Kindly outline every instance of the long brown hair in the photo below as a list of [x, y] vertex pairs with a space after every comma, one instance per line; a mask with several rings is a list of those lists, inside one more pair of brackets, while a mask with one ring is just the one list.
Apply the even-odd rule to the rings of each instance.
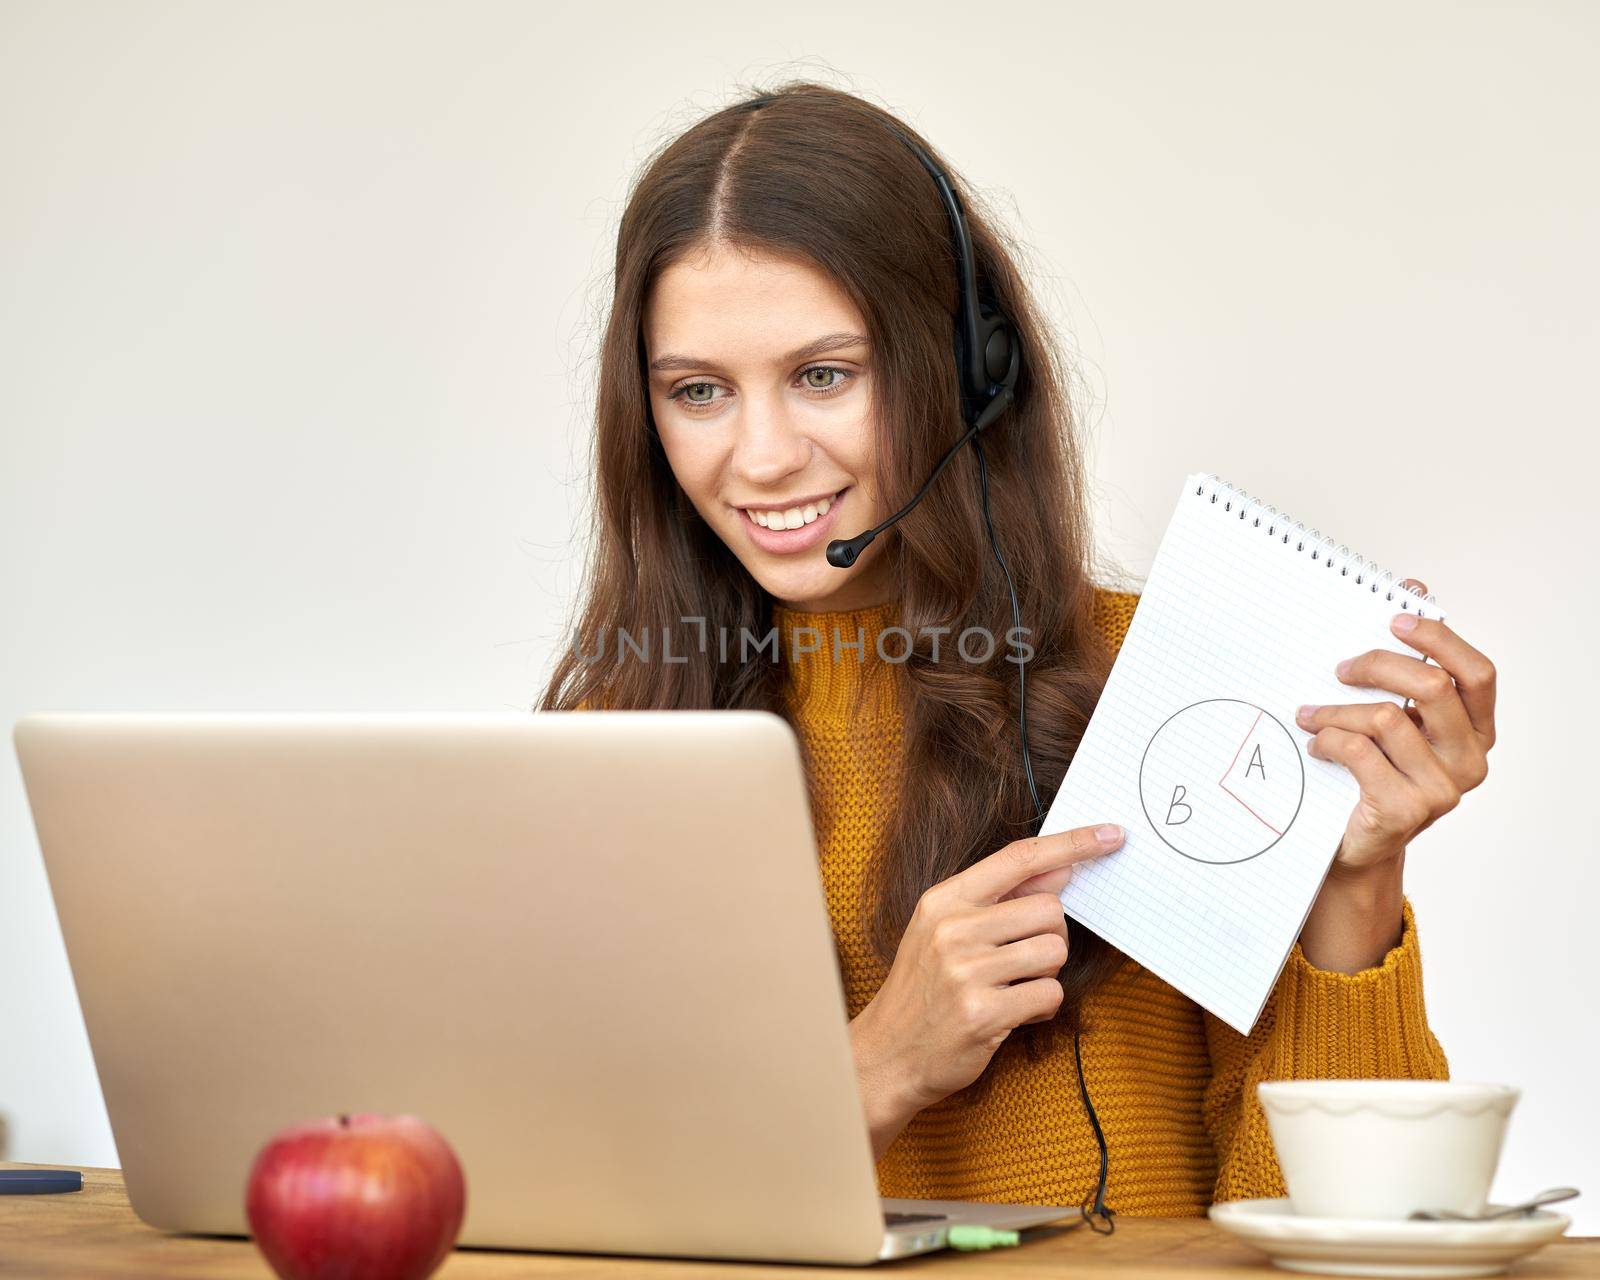
[[[672, 140], [646, 162], [629, 195], [618, 230], [612, 302], [601, 349], [594, 444], [597, 481], [584, 601], [539, 709], [766, 709], [786, 718], [780, 663], [723, 661], [713, 646], [678, 645], [683, 662], [598, 661], [607, 636], [682, 634], [686, 619], [702, 617], [711, 633], [768, 635], [773, 601], [696, 511], [676, 481], [653, 427], [641, 316], [651, 286], [663, 269], [712, 242], [809, 261], [830, 274], [863, 314], [873, 355], [877, 490], [892, 510], [913, 494], [961, 429], [951, 338], [957, 295], [948, 217], [925, 168], [886, 125], [891, 121], [939, 154], [904, 123], [855, 95], [810, 81], [792, 81], [717, 111]], [[976, 457], [969, 448], [954, 459], [921, 505], [889, 534], [879, 554], [892, 556], [902, 624], [917, 640], [904, 670], [904, 786], [868, 903], [869, 936], [887, 963], [923, 891], [1037, 827], [1018, 746], [1017, 667], [1002, 642], [988, 663], [934, 661], [928, 628], [983, 628], [999, 639], [1013, 626], [1009, 595], [984, 531]], [[1094, 625], [1090, 520], [1064, 365], [1015, 264], [1016, 252], [947, 164], [968, 215], [980, 286], [1014, 321], [1024, 350], [1016, 402], [984, 437], [994, 529], [1014, 581], [1033, 656], [1026, 666], [1028, 740], [1042, 802], [1055, 794], [1105, 681], [1111, 658]], [[1082, 997], [1113, 972], [1122, 955], [1076, 924], [1070, 958], [1060, 976], [1067, 995], [1055, 1018], [1012, 1033], [1035, 1058], [1051, 1052], [1055, 1036], [1078, 1026]]]

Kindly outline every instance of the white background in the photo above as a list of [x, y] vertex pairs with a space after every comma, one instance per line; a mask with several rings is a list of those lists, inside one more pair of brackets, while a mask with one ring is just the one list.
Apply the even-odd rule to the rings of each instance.
[[588, 403], [617, 213], [640, 158], [745, 85], [802, 73], [863, 93], [921, 128], [1025, 239], [1033, 277], [1077, 356], [1103, 552], [1140, 579], [1188, 471], [1211, 470], [1436, 591], [1456, 628], [1501, 670], [1500, 736], [1488, 782], [1413, 844], [1406, 876], [1420, 919], [1430, 1013], [1457, 1077], [1521, 1085], [1497, 1194], [1578, 1184], [1577, 1228], [1600, 1233], [1600, 1112], [1594, 1100], [1596, 913], [1594, 607], [1600, 172], [1594, 161], [1600, 9], [1569, 4], [1025, 4], [989, 11], [990, 37], [956, 4], [682, 5], [9, 3], [0, 9], [0, 717], [0, 1099], [13, 1160], [117, 1163], [9, 736], [17, 715], [45, 710], [517, 708], [534, 701], [577, 583]]

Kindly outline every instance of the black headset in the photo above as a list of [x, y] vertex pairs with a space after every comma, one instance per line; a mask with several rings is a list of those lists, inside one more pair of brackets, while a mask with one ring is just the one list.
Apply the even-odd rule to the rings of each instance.
[[[949, 447], [912, 499], [878, 525], [850, 539], [830, 541], [825, 552], [829, 564], [849, 569], [869, 543], [915, 508], [956, 453], [970, 442], [978, 458], [983, 514], [992, 552], [1005, 578], [1010, 595], [1015, 635], [1022, 631], [1017, 591], [1001, 552], [990, 515], [988, 473], [980, 436], [1013, 402], [1021, 365], [1021, 347], [1013, 323], [994, 302], [979, 294], [971, 236], [960, 199], [947, 173], [925, 148], [892, 122], [884, 123], [914, 153], [931, 176], [947, 212], [953, 244], [958, 288], [957, 310], [954, 319], [954, 348], [965, 432]], [[1074, 1053], [1080, 1091], [1100, 1152], [1100, 1171], [1092, 1205], [1087, 1196], [1080, 1209], [1092, 1228], [1107, 1233], [1114, 1230], [1112, 1210], [1105, 1203], [1109, 1156], [1106, 1140], [1089, 1096], [1081, 1063], [1081, 1023], [1074, 1036]], [[1026, 778], [1038, 823], [1047, 815], [1039, 799], [1029, 752], [1025, 713], [1025, 661], [1018, 660], [1019, 727]], [[762, 95], [739, 105], [752, 112], [774, 100], [774, 95]]]
[[1021, 363], [1021, 350], [1010, 321], [997, 307], [979, 295], [970, 235], [960, 200], [946, 173], [924, 148], [892, 123], [888, 127], [916, 154], [933, 179], [948, 213], [954, 246], [958, 289], [958, 301], [954, 329], [954, 344], [964, 420], [968, 429], [945, 453], [917, 494], [903, 507], [875, 527], [851, 539], [831, 541], [825, 553], [834, 567], [849, 568], [873, 538], [902, 518], [919, 503], [950, 459], [968, 442], [973, 441], [1013, 402]]

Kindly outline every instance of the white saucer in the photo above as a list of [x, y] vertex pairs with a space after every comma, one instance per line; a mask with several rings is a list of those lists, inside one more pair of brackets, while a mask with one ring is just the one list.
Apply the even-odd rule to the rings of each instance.
[[1504, 1272], [1510, 1263], [1563, 1235], [1571, 1220], [1563, 1214], [1542, 1210], [1528, 1216], [1491, 1222], [1464, 1222], [1321, 1218], [1293, 1215], [1287, 1198], [1223, 1201], [1210, 1206], [1209, 1217], [1224, 1229], [1266, 1252], [1276, 1265], [1291, 1271], [1348, 1276], [1427, 1278], [1492, 1276]]

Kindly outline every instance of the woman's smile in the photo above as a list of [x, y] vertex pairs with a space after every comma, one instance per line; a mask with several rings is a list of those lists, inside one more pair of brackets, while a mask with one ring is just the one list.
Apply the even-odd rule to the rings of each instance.
[[737, 508], [744, 528], [753, 543], [762, 550], [777, 554], [790, 554], [807, 550], [829, 537], [843, 499], [851, 487], [847, 486], [834, 494], [796, 505], [758, 505]]

